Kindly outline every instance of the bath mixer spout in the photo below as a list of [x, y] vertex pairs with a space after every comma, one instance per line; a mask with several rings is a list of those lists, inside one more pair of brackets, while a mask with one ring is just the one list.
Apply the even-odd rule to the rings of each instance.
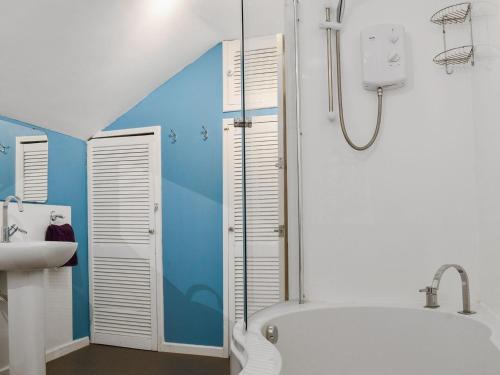
[[436, 308], [440, 307], [438, 300], [438, 294], [437, 294], [443, 274], [450, 268], [453, 268], [457, 270], [460, 276], [462, 289], [463, 310], [458, 312], [461, 314], [468, 315], [476, 314], [471, 310], [470, 303], [470, 294], [469, 281], [468, 276], [465, 270], [462, 266], [455, 264], [447, 264], [440, 267], [436, 272], [433, 279], [431, 286], [425, 288], [420, 290], [420, 292], [426, 292], [426, 308]]

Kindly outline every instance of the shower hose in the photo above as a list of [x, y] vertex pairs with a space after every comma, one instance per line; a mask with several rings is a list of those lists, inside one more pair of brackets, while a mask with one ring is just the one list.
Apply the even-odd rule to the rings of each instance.
[[337, 87], [338, 96], [339, 118], [342, 132], [345, 139], [351, 148], [357, 151], [362, 151], [366, 150], [372, 146], [377, 138], [380, 130], [382, 116], [383, 98], [383, 91], [382, 87], [377, 88], [378, 104], [378, 109], [377, 120], [375, 130], [369, 142], [362, 146], [356, 145], [351, 139], [348, 134], [346, 127], [343, 110], [342, 83], [341, 52], [340, 30], [336, 30], [336, 53]]

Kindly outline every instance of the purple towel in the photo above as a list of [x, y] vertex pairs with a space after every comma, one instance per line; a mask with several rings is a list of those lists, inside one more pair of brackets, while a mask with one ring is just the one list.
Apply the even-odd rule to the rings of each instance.
[[[68, 223], [63, 225], [50, 225], [47, 229], [45, 239], [47, 241], [55, 241], [72, 242], [76, 242], [74, 232], [72, 227]], [[72, 267], [78, 265], [78, 260], [76, 252], [72, 257], [63, 267], [71, 266]]]

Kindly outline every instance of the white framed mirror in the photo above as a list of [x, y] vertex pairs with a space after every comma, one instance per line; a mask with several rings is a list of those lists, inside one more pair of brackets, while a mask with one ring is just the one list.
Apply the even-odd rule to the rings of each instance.
[[9, 121], [0, 120], [0, 200], [4, 200], [7, 196], [14, 195], [18, 196], [27, 202], [40, 203], [46, 203], [48, 199], [48, 139], [47, 135], [43, 130], [30, 126]]
[[46, 135], [34, 135], [32, 136], [20, 136], [16, 137], [16, 157], [15, 174], [16, 178], [15, 189], [16, 195], [26, 202], [46, 203], [48, 199], [48, 140]]

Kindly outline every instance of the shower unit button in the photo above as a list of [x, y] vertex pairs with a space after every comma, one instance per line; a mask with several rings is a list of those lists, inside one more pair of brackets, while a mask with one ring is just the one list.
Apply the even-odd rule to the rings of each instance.
[[397, 52], [398, 51], [392, 51], [388, 56], [388, 62], [391, 63], [396, 63], [400, 61], [401, 57]]
[[385, 89], [401, 87], [405, 85], [407, 74], [406, 68], [405, 31], [403, 26], [390, 24], [384, 24], [369, 27], [361, 32], [361, 42], [363, 74], [363, 84], [364, 88], [371, 91], [375, 91], [380, 87]]

